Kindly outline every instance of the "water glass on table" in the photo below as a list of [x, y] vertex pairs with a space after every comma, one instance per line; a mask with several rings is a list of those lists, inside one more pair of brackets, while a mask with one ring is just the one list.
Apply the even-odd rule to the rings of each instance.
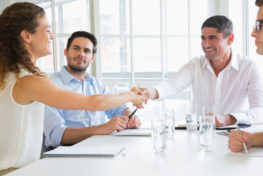
[[197, 114], [189, 113], [188, 113], [185, 115], [186, 119], [186, 127], [187, 131], [192, 132], [197, 130], [198, 126], [198, 118]]
[[215, 110], [214, 106], [203, 106], [203, 114], [200, 119], [199, 124], [199, 129], [200, 141], [200, 145], [206, 149], [210, 149], [214, 144], [214, 139], [215, 121]]
[[157, 153], [163, 152], [166, 146], [165, 126], [165, 122], [164, 119], [158, 118], [152, 118], [151, 120], [152, 136], [153, 148], [156, 154]]
[[175, 115], [174, 110], [170, 109], [168, 111], [167, 109], [164, 113], [164, 121], [165, 129], [166, 137], [170, 138], [170, 137], [174, 136], [175, 130]]

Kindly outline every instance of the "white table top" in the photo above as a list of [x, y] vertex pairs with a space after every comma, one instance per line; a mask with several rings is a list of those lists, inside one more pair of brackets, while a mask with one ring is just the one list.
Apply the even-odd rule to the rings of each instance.
[[167, 176], [171, 175], [188, 176], [192, 175], [213, 176], [231, 176], [235, 175], [242, 176], [263, 176], [262, 169], [263, 157], [249, 157], [231, 156], [227, 154], [227, 136], [216, 135], [215, 146], [212, 151], [204, 151], [199, 145], [199, 136], [198, 132], [190, 133], [184, 130], [177, 130], [173, 139], [168, 139], [166, 149], [162, 155], [155, 155], [152, 148], [152, 141], [151, 137], [136, 137], [110, 136], [97, 136], [87, 139], [76, 145], [87, 145], [91, 142], [100, 145], [106, 145], [110, 143], [118, 143], [125, 146], [126, 150], [125, 156], [119, 155], [114, 158], [45, 158], [20, 169], [9, 174], [9, 176], [15, 175], [24, 176], [83, 176], [107, 176], [111, 175], [118, 176], [131, 176], [140, 175]]

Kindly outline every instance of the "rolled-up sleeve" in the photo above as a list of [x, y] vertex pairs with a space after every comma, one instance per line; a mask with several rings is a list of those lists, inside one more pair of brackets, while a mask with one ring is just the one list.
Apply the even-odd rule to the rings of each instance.
[[62, 113], [61, 115], [60, 109], [57, 109], [49, 106], [45, 106], [44, 125], [45, 143], [46, 147], [52, 146], [54, 147], [59, 146], [63, 135], [65, 130], [68, 127], [65, 125], [65, 121], [62, 117]]
[[[122, 115], [124, 110], [129, 107], [127, 106], [129, 105], [125, 104], [108, 110], [106, 111], [105, 112], [106, 116], [110, 119], [116, 116], [120, 116]], [[110, 89], [106, 86], [102, 85], [100, 85], [102, 90], [102, 94], [111, 94], [111, 93]]]

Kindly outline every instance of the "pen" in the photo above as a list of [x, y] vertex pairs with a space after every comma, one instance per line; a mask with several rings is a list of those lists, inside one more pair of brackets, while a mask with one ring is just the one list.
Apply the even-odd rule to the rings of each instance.
[[[247, 148], [244, 142], [243, 140], [242, 143], [244, 149], [247, 154], [248, 152]], [[239, 127], [239, 124], [237, 124], [237, 129], [240, 135], [241, 137], [242, 135], [242, 134]]]
[[132, 117], [135, 113], [137, 111], [137, 107], [128, 117], [128, 119], [132, 118]]

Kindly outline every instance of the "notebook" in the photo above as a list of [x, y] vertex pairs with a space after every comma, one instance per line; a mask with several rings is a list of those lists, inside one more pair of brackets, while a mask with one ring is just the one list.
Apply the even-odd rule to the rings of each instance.
[[126, 129], [122, 131], [118, 132], [116, 131], [112, 133], [113, 135], [118, 136], [151, 136], [151, 128], [141, 128], [137, 129]]
[[117, 146], [87, 146], [83, 147], [77, 146], [60, 146], [55, 149], [44, 153], [43, 156], [44, 157], [114, 157], [121, 153], [125, 150], [125, 147], [115, 145]]
[[249, 148], [248, 149], [248, 153], [245, 153], [245, 151], [235, 153], [233, 152], [231, 152], [229, 150], [228, 154], [232, 156], [237, 156], [252, 157], [263, 157], [263, 147], [251, 147]]

